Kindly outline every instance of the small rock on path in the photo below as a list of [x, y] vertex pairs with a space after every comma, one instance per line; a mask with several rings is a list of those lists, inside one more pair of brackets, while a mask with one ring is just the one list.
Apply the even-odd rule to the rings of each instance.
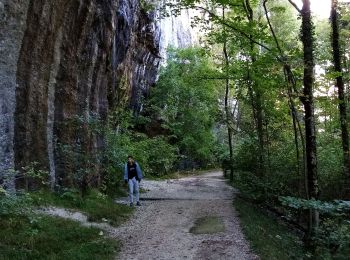
[[[147, 260], [155, 259], [159, 260], [178, 259], [208, 259], [223, 260], [260, 259], [252, 253], [242, 233], [237, 215], [232, 202], [237, 191], [226, 184], [221, 172], [210, 172], [203, 175], [168, 181], [153, 181], [145, 180], [141, 182], [141, 187], [148, 192], [141, 194], [142, 206], [137, 208], [134, 214], [127, 223], [112, 231], [112, 235], [123, 242], [123, 246], [118, 258], [124, 260], [138, 259]], [[188, 232], [197, 219], [205, 216], [215, 216], [220, 218], [225, 226], [225, 231], [212, 234], [193, 234]]]

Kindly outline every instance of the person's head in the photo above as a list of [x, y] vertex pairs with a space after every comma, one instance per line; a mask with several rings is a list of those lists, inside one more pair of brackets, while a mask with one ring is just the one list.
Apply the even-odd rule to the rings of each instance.
[[133, 163], [134, 161], [133, 156], [129, 155], [128, 157], [128, 161], [129, 163]]

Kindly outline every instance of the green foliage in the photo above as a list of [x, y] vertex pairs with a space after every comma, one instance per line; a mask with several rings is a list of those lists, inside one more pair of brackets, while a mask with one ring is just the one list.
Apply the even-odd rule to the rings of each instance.
[[79, 190], [68, 190], [68, 189], [59, 194], [55, 194], [50, 192], [38, 191], [31, 193], [13, 195], [6, 192], [0, 196], [0, 227], [2, 234], [0, 242], [0, 259], [94, 259], [102, 257], [104, 259], [114, 259], [115, 254], [120, 246], [117, 240], [107, 239], [100, 235], [100, 229], [82, 227], [79, 223], [62, 219], [38, 215], [32, 209], [32, 207], [53, 205], [58, 206], [63, 206], [74, 209], [78, 209], [86, 212], [91, 221], [107, 221], [114, 225], [118, 225], [130, 215], [131, 211], [130, 207], [115, 204], [111, 199], [97, 191], [91, 191], [84, 201], [80, 195]]
[[[197, 8], [209, 14], [210, 25], [200, 28], [206, 30], [211, 27], [206, 47], [214, 52], [219, 69], [216, 75], [229, 75], [231, 96], [239, 101], [239, 111], [232, 121], [233, 138], [234, 154], [233, 166], [235, 170], [234, 182], [244, 195], [257, 201], [267, 203], [271, 206], [280, 206], [277, 197], [282, 196], [306, 197], [305, 145], [311, 136], [305, 134], [303, 100], [303, 56], [300, 38], [300, 18], [288, 1], [279, 0], [273, 1], [242, 1], [222, 1], [212, 0]], [[315, 32], [315, 44], [314, 49], [316, 68], [316, 79], [313, 88], [315, 99], [314, 111], [316, 122], [318, 175], [317, 180], [320, 191], [320, 200], [348, 199], [348, 175], [344, 174], [337, 91], [333, 89], [335, 77], [341, 74], [332, 72], [331, 60], [332, 56], [329, 20], [319, 21], [313, 19], [314, 23], [311, 30]], [[336, 253], [340, 260], [347, 250], [339, 253], [349, 239], [343, 231], [348, 229], [344, 222], [344, 216], [332, 216], [330, 220], [322, 219], [318, 234], [319, 245], [318, 250], [326, 250], [325, 258], [332, 258]], [[343, 75], [346, 85], [349, 80], [349, 55], [343, 55], [349, 53], [349, 5], [339, 3], [341, 48], [342, 54]], [[180, 124], [169, 125], [169, 118], [177, 118], [178, 91], [171, 100], [169, 107], [161, 106], [168, 117], [163, 116], [169, 128], [180, 129]], [[307, 208], [313, 207], [325, 215], [329, 216], [334, 205], [319, 204], [314, 200], [303, 206], [299, 205], [298, 211]], [[180, 9], [200, 5], [198, 0], [184, 0], [179, 3], [170, 5], [178, 14]], [[182, 76], [172, 78], [166, 74], [166, 85], [176, 86], [184, 84]], [[227, 45], [228, 65], [222, 62], [223, 42]], [[197, 16], [194, 20], [194, 25], [200, 26], [207, 20]], [[179, 75], [186, 74], [186, 64], [181, 64]], [[228, 152], [220, 151], [222, 159], [229, 160]], [[262, 11], [262, 2], [267, 3], [267, 17]], [[293, 74], [284, 74], [286, 67], [290, 67]], [[227, 139], [221, 142], [221, 148], [226, 147]], [[295, 111], [293, 122], [291, 115], [292, 107]], [[271, 31], [266, 17], [269, 18], [273, 32]], [[193, 139], [189, 138], [186, 143], [191, 144]], [[224, 16], [221, 7], [226, 7]], [[178, 134], [172, 131], [177, 139]], [[180, 143], [180, 151], [184, 150]], [[331, 229], [332, 223], [336, 228]]]
[[26, 213], [28, 209], [27, 200], [28, 199], [24, 196], [17, 195], [11, 194], [4, 192], [4, 194], [0, 195], [0, 219], [2, 216], [11, 215], [20, 215]]
[[127, 219], [132, 211], [128, 206], [115, 204], [112, 199], [97, 191], [91, 191], [83, 200], [78, 190], [70, 190], [66, 189], [60, 193], [55, 193], [39, 191], [23, 195], [11, 196], [9, 194], [0, 196], [0, 227], [2, 231], [2, 238], [0, 242], [0, 259], [57, 259], [63, 257], [69, 259], [93, 259], [101, 257], [105, 259], [112, 259], [119, 247], [118, 241], [107, 239], [101, 236], [99, 229], [92, 229], [81, 227], [79, 223], [56, 218], [39, 216], [30, 210], [33, 206], [58, 206], [81, 210], [87, 214], [90, 221], [98, 221], [102, 222], [107, 221], [113, 225], [118, 225]]
[[238, 139], [235, 143], [234, 150], [234, 159], [235, 157], [234, 165], [235, 163], [235, 168], [239, 169], [243, 171], [254, 171], [257, 167], [257, 160], [258, 152], [256, 148], [257, 142], [257, 141], [255, 137], [248, 136], [245, 138], [239, 138], [239, 136], [237, 136], [237, 140]]
[[77, 115], [66, 120], [62, 125], [64, 127], [75, 133], [74, 142], [61, 142], [56, 144], [57, 150], [57, 156], [61, 165], [65, 172], [64, 176], [60, 176], [60, 179], [57, 180], [55, 189], [63, 189], [68, 187], [60, 187], [61, 184], [69, 186], [69, 188], [74, 188], [79, 189], [81, 196], [84, 196], [90, 186], [91, 187], [96, 186], [101, 176], [100, 175], [99, 169], [103, 160], [103, 147], [94, 147], [91, 140], [94, 138], [99, 139], [104, 132], [105, 127], [99, 115], [95, 113], [89, 113], [82, 115]]
[[167, 174], [171, 170], [176, 159], [176, 146], [170, 145], [165, 137], [161, 136], [157, 136], [153, 138], [149, 138], [145, 134], [139, 133], [129, 128], [124, 128], [120, 132], [109, 130], [107, 134], [107, 147], [106, 154], [109, 162], [108, 175], [109, 180], [114, 183], [118, 183], [118, 179], [122, 180], [123, 176], [124, 164], [126, 163], [128, 155], [132, 155], [138, 162], [145, 176], [149, 175], [160, 176]]
[[[150, 138], [135, 129], [138, 126], [149, 122], [148, 118], [141, 116], [134, 116], [130, 110], [116, 109], [116, 113], [111, 113], [108, 124], [104, 125], [97, 117], [91, 116], [87, 118], [77, 117], [69, 122], [74, 129], [96, 135], [103, 134], [105, 138], [105, 145], [102, 149], [90, 151], [83, 142], [78, 142], [74, 145], [68, 144], [59, 144], [59, 150], [66, 167], [72, 170], [72, 174], [68, 176], [73, 184], [71, 188], [80, 190], [80, 196], [85, 196], [89, 187], [97, 187], [111, 196], [122, 194], [121, 188], [121, 183], [123, 180], [123, 174], [124, 164], [127, 160], [129, 154], [133, 155], [140, 165], [145, 175], [155, 175], [160, 176], [166, 174], [171, 170], [176, 158], [176, 146], [170, 145], [165, 137], [159, 136]], [[59, 187], [64, 191], [65, 187]]]
[[[145, 168], [144, 166], [144, 171], [150, 173], [154, 176], [161, 176], [166, 174], [170, 172], [176, 159], [176, 148], [168, 143], [165, 138], [161, 136], [158, 136], [151, 139], [145, 139], [140, 145], [142, 150], [146, 152], [144, 162]], [[137, 151], [133, 154], [137, 155]]]
[[348, 259], [350, 252], [350, 225], [349, 221], [344, 222], [341, 218], [325, 218], [317, 230], [315, 240], [318, 247], [317, 247], [315, 255], [323, 259]]
[[342, 201], [326, 202], [318, 200], [308, 200], [288, 196], [284, 197], [280, 197], [280, 202], [281, 200], [282, 204], [297, 209], [314, 209], [322, 213], [325, 213], [334, 215], [338, 216], [343, 215], [345, 211], [350, 211], [350, 202], [346, 201]]
[[[4, 176], [5, 179], [9, 179], [15, 181], [19, 181], [25, 185], [20, 187], [22, 188], [27, 192], [30, 190], [37, 189], [43, 187], [48, 187], [50, 183], [49, 182], [49, 174], [47, 170], [43, 170], [42, 164], [41, 166], [39, 162], [33, 161], [27, 165], [22, 167], [20, 171], [18, 170], [12, 169], [8, 169]], [[5, 190], [1, 188], [2, 185], [0, 185], [0, 194], [6, 194]]]
[[294, 209], [313, 209], [318, 211], [321, 215], [321, 221], [316, 231], [314, 239], [316, 246], [315, 256], [320, 257], [323, 259], [345, 259], [348, 257], [350, 250], [350, 223], [348, 219], [350, 212], [350, 202], [338, 200], [332, 202], [328, 202], [317, 200], [308, 200], [287, 196], [289, 197], [280, 197], [281, 203]]
[[39, 167], [39, 163], [37, 162], [33, 162], [28, 165], [23, 167], [22, 168], [23, 177], [26, 178], [30, 178], [38, 181], [43, 185], [47, 186], [48, 184], [48, 171], [40, 169]]
[[210, 79], [216, 73], [212, 63], [210, 62], [210, 58], [204, 50], [192, 48], [178, 50], [170, 49], [168, 52], [168, 58], [166, 67], [162, 70], [156, 87], [152, 89], [151, 96], [150, 106], [156, 116], [163, 122], [162, 126], [170, 131], [171, 143], [175, 144], [179, 149], [180, 154], [189, 160], [200, 162], [204, 166], [215, 161], [213, 148], [215, 145], [214, 135], [212, 131], [214, 126], [215, 120], [218, 114], [218, 83]]
[[244, 234], [250, 242], [251, 245], [254, 251], [262, 260], [283, 259], [304, 259], [304, 253], [301, 238], [284, 225], [279, 223], [273, 216], [270, 216], [254, 205], [247, 202], [237, 197], [234, 202], [235, 208], [238, 210]]
[[128, 218], [133, 211], [128, 206], [117, 204], [113, 201], [113, 199], [97, 190], [89, 190], [88, 194], [83, 199], [80, 195], [78, 190], [71, 189], [67, 189], [57, 193], [53, 193], [44, 191], [40, 191], [33, 193], [29, 195], [31, 199], [33, 204], [37, 206], [54, 206], [63, 207], [67, 208], [74, 209], [84, 212], [88, 217], [88, 221], [102, 222], [106, 221], [112, 225], [116, 226], [120, 224]]
[[278, 196], [287, 195], [293, 193], [297, 193], [290, 187], [294, 184], [297, 183], [298, 177], [296, 176], [281, 173], [267, 174], [263, 177], [248, 171], [235, 171], [234, 173], [233, 184], [242, 191], [242, 196], [250, 199], [256, 202], [271, 205], [276, 205], [278, 200]]
[[106, 221], [112, 225], [117, 226], [124, 222], [129, 217], [132, 212], [131, 208], [125, 205], [117, 204], [110, 198], [96, 191], [90, 191], [90, 193], [83, 205], [82, 204], [81, 210], [88, 212], [88, 220], [91, 221], [100, 221], [98, 222]]
[[140, 6], [142, 10], [146, 12], [150, 12], [154, 11], [154, 10], [157, 6], [157, 2], [155, 2], [148, 0], [140, 0]]
[[0, 218], [1, 239], [0, 242], [0, 258], [3, 259], [101, 259], [114, 259], [116, 251], [119, 249], [120, 245], [117, 240], [105, 238], [99, 235], [100, 230], [93, 228], [82, 227], [79, 223], [72, 221], [57, 218], [42, 216], [35, 217], [35, 222], [24, 216], [14, 216], [11, 215]]
[[[328, 132], [319, 135], [318, 148], [318, 155], [319, 177], [319, 183], [321, 191], [321, 199], [328, 200], [336, 199], [340, 199], [344, 196], [343, 192], [344, 178], [342, 168], [343, 157], [341, 147], [340, 135], [336, 135]], [[326, 126], [329, 127], [335, 128], [334, 121], [326, 123], [334, 126]]]

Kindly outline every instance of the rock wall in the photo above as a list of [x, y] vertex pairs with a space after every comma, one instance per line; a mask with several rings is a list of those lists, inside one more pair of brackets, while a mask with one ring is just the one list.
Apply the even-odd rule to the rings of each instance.
[[[14, 189], [14, 174], [7, 174], [13, 169], [19, 170], [33, 162], [38, 162], [38, 167], [48, 171], [51, 185], [69, 185], [75, 181], [70, 173], [76, 173], [85, 169], [98, 173], [100, 169], [98, 154], [105, 145], [104, 135], [90, 127], [97, 122], [105, 124], [111, 111], [126, 104], [136, 112], [142, 111], [142, 99], [147, 96], [150, 87], [155, 83], [159, 66], [167, 46], [184, 47], [192, 44], [194, 38], [189, 27], [190, 13], [184, 14], [177, 18], [171, 17], [161, 22], [157, 20], [157, 12], [142, 10], [139, 0], [0, 0], [0, 135], [0, 184], [9, 189]], [[18, 185], [23, 184], [19, 178]]]
[[[5, 60], [1, 60], [0, 76], [2, 84], [0, 101], [1, 139], [0, 153], [2, 180], [7, 169], [12, 168], [18, 169], [34, 161], [39, 163], [39, 168], [49, 170], [52, 186], [56, 183], [66, 185], [73, 181], [68, 173], [79, 170], [91, 163], [91, 159], [105, 145], [103, 136], [91, 130], [91, 124], [97, 121], [106, 122], [108, 113], [118, 104], [126, 102], [135, 110], [140, 110], [140, 98], [147, 93], [149, 88], [155, 81], [159, 63], [159, 44], [154, 36], [155, 31], [154, 14], [141, 11], [138, 0], [83, 0], [33, 0], [23, 1], [0, 1], [1, 28], [1, 52], [5, 54]], [[78, 152], [91, 158], [82, 160], [84, 165], [74, 157]], [[95, 162], [94, 171], [99, 172], [99, 164]]]
[[198, 27], [192, 27], [191, 24], [193, 18], [203, 16], [201, 12], [197, 10], [191, 9], [184, 9], [176, 16], [171, 15], [159, 21], [160, 35], [159, 34], [160, 49], [160, 53], [162, 57], [166, 58], [166, 48], [170, 47], [177, 48], [184, 48], [196, 45], [198, 45], [200, 41], [201, 34]]
[[11, 171], [14, 167], [13, 143], [14, 129], [14, 123], [15, 99], [16, 77], [17, 64], [23, 36], [26, 28], [26, 17], [29, 0], [0, 0], [0, 183], [8, 189], [14, 189], [14, 175]]

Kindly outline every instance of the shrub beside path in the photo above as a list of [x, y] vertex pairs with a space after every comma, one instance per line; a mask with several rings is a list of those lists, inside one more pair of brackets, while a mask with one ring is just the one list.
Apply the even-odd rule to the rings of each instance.
[[[239, 219], [233, 205], [233, 200], [237, 191], [226, 183], [220, 171], [208, 173], [193, 177], [182, 178], [177, 180], [159, 181], [143, 180], [140, 185], [146, 192], [141, 194], [142, 207], [137, 207], [135, 213], [128, 222], [117, 228], [110, 230], [110, 235], [122, 241], [123, 246], [118, 258], [123, 260], [136, 259], [144, 260], [153, 259], [161, 260], [176, 259], [221, 259], [225, 260], [244, 259], [260, 259], [251, 250], [241, 231]], [[206, 229], [202, 232], [191, 233], [190, 229], [201, 224], [199, 220], [214, 219], [224, 224], [224, 230]]]

